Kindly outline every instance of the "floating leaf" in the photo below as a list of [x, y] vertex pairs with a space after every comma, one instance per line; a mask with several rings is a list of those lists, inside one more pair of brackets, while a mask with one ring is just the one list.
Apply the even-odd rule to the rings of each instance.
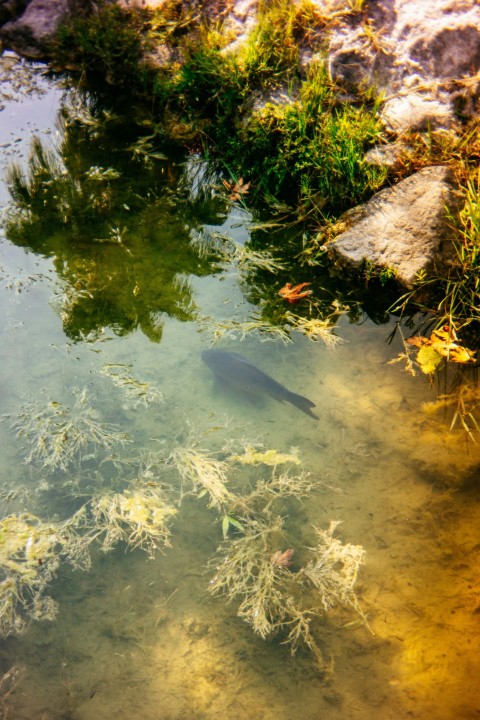
[[417, 361], [423, 373], [428, 374], [434, 374], [437, 370], [443, 359], [442, 357], [432, 346], [424, 345], [419, 350], [417, 357]]
[[[442, 328], [435, 329], [429, 338], [422, 336], [414, 336], [404, 341], [408, 344], [420, 348], [417, 360], [421, 366], [429, 356], [428, 353], [424, 353], [420, 359], [420, 351], [428, 347], [435, 351], [439, 356], [443, 357], [452, 362], [461, 363], [475, 362], [475, 352], [457, 343], [458, 339], [454, 329], [447, 325]], [[430, 373], [431, 370], [425, 371], [422, 366], [422, 371]]]
[[278, 291], [278, 295], [285, 299], [291, 303], [295, 303], [304, 298], [312, 294], [312, 290], [303, 290], [307, 287], [312, 283], [304, 282], [294, 286], [290, 283], [286, 283], [284, 287], [283, 287]]
[[237, 182], [233, 183], [223, 180], [223, 184], [229, 193], [229, 199], [234, 202], [240, 199], [244, 195], [248, 193], [250, 185], [250, 182], [244, 183], [243, 178], [239, 178]]

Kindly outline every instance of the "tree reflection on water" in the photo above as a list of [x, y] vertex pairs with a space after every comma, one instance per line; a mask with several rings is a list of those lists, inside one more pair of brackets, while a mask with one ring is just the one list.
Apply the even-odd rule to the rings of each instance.
[[[193, 320], [197, 313], [188, 276], [205, 276], [217, 270], [215, 250], [202, 239], [202, 222], [220, 223], [226, 210], [226, 202], [215, 195], [203, 174], [204, 167], [184, 158], [157, 151], [154, 135], [146, 137], [111, 115], [78, 105], [64, 106], [60, 114], [61, 139], [56, 149], [49, 149], [38, 137], [33, 140], [27, 171], [15, 164], [8, 169], [7, 180], [12, 201], [7, 211], [6, 236], [13, 243], [52, 260], [60, 283], [54, 300], [67, 336], [75, 340], [98, 333], [108, 326], [119, 336], [139, 328], [153, 341], [160, 342], [165, 315], [181, 321]], [[192, 185], [192, 172], [201, 179]]]

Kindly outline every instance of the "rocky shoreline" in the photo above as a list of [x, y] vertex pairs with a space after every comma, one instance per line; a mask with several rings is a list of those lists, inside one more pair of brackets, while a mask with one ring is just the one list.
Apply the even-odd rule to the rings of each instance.
[[[301, 62], [306, 68], [320, 51], [325, 52], [331, 80], [343, 88], [346, 96], [367, 85], [373, 86], [383, 96], [380, 114], [386, 141], [369, 152], [367, 162], [389, 167], [394, 178], [399, 155], [404, 155], [408, 133], [428, 134], [432, 130], [458, 135], [464, 123], [478, 118], [480, 107], [480, 6], [473, 0], [423, 0], [421, 5], [413, 0], [386, 0], [349, 3], [344, 0], [316, 0], [314, 4], [318, 17], [318, 29], [300, 49]], [[458, 180], [445, 164], [430, 167], [409, 174], [398, 174], [399, 182], [380, 192], [365, 204], [348, 212], [337, 225], [344, 228], [329, 245], [330, 252], [342, 264], [357, 266], [366, 262], [378, 268], [390, 268], [401, 285], [410, 288], [419, 272], [448, 265], [451, 253], [450, 223], [445, 216], [445, 206], [455, 210], [461, 190]], [[0, 39], [4, 49], [11, 49], [26, 58], [50, 62], [49, 48], [62, 22], [75, 15], [97, 12], [96, 3], [73, 0], [0, 0]], [[234, 52], [255, 25], [257, 6], [256, 0], [241, 0], [231, 3], [210, 1], [199, 4], [199, 11], [222, 20], [230, 29], [232, 40], [224, 52]], [[165, 0], [121, 0], [122, 7], [161, 8]], [[169, 62], [168, 52], [160, 47], [156, 49], [157, 62]], [[282, 100], [267, 98], [270, 102], [285, 102], [285, 94]], [[347, 11], [357, 5], [362, 12]]]

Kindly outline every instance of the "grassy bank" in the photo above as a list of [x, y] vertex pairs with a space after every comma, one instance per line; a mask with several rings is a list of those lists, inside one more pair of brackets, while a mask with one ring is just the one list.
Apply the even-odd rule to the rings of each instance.
[[[266, 206], [269, 213], [282, 209], [284, 221], [308, 223], [310, 240], [299, 232], [302, 243], [295, 250], [311, 263], [325, 262], [320, 246], [325, 233], [342, 212], [368, 199], [387, 182], [394, 182], [429, 164], [448, 164], [453, 170], [465, 197], [462, 213], [449, 219], [455, 232], [457, 257], [448, 276], [420, 276], [415, 290], [405, 298], [401, 310], [417, 305], [436, 317], [438, 326], [447, 322], [459, 332], [468, 327], [472, 335], [479, 335], [478, 288], [480, 280], [477, 257], [480, 193], [477, 168], [480, 149], [478, 120], [464, 121], [457, 132], [437, 131], [409, 134], [395, 170], [365, 162], [366, 149], [387, 140], [376, 115], [381, 101], [369, 88], [360, 89], [355, 96], [334, 84], [328, 74], [322, 50], [330, 27], [340, 19], [341, 13], [325, 18], [314, 4], [304, 0], [295, 4], [287, 0], [260, 0], [257, 21], [247, 38], [237, 45], [227, 23], [217, 19], [227, 16], [227, 4], [223, 9], [218, 1], [204, 3], [200, 12], [197, 5], [170, 0], [157, 12], [137, 9], [121, 10], [113, 3], [101, 2], [92, 16], [73, 20], [61, 29], [54, 52], [56, 66], [75, 70], [82, 78], [107, 80], [121, 95], [134, 96], [148, 109], [149, 147], [154, 152], [155, 142], [172, 141], [192, 151], [200, 151], [222, 170], [233, 200]], [[364, 18], [362, 2], [347, 1], [342, 14]], [[302, 59], [307, 55], [312, 59], [306, 64]], [[389, 281], [388, 272], [379, 279]]]
[[150, 103], [157, 133], [191, 148], [199, 148], [221, 162], [232, 180], [246, 176], [251, 182], [250, 197], [254, 200], [276, 202], [288, 200], [303, 208], [315, 206], [327, 213], [339, 212], [367, 198], [386, 181], [386, 170], [363, 162], [365, 151], [380, 139], [381, 128], [376, 117], [377, 103], [367, 96], [342, 101], [338, 89], [331, 83], [321, 55], [305, 68], [299, 59], [303, 50], [321, 47], [322, 35], [326, 22], [309, 2], [294, 4], [285, 0], [261, 3], [259, 21], [247, 40], [236, 50], [227, 47], [233, 36], [217, 22], [209, 21], [207, 11], [200, 19], [174, 1], [157, 12], [134, 10], [123, 12], [116, 5], [102, 4], [98, 13], [62, 28], [55, 54], [59, 67], [73, 67], [86, 76], [100, 75], [116, 86], [133, 88], [138, 97]]

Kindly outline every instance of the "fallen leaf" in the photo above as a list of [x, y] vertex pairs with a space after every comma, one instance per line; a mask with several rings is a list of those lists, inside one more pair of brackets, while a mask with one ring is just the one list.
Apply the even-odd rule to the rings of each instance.
[[278, 295], [285, 299], [289, 302], [293, 304], [306, 297], [312, 294], [312, 290], [302, 290], [307, 287], [312, 283], [305, 282], [298, 285], [294, 286], [290, 283], [288, 283], [278, 291]]
[[426, 374], [434, 374], [437, 370], [443, 359], [443, 357], [432, 347], [428, 345], [424, 345], [419, 350], [417, 357], [417, 362], [419, 365], [422, 372]]
[[222, 180], [223, 184], [229, 193], [229, 199], [234, 202], [240, 199], [242, 195], [248, 194], [251, 182], [244, 183], [243, 178], [239, 178], [235, 183], [228, 182], [227, 180]]
[[[455, 342], [458, 339], [454, 329], [446, 325], [444, 327], [434, 330], [429, 338], [422, 336], [414, 336], [404, 341], [408, 344], [420, 348], [417, 359], [420, 365], [423, 359], [419, 359], [421, 349], [431, 348], [436, 354], [452, 362], [461, 363], [475, 362], [475, 352]], [[425, 363], [429, 367], [434, 356], [424, 353]], [[424, 371], [430, 374], [431, 370]], [[426, 359], [430, 356], [430, 360]]]
[[414, 336], [405, 340], [406, 344], [412, 345], [419, 348], [426, 344], [429, 344], [430, 342], [427, 337], [421, 336]]
[[465, 347], [458, 345], [450, 348], [448, 359], [454, 362], [458, 363], [462, 363], [475, 362], [474, 352]]

